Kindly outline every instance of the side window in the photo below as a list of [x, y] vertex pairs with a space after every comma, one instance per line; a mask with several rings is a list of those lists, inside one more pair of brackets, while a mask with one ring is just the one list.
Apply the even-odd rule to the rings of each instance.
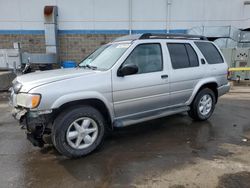
[[215, 64], [222, 63], [224, 62], [222, 57], [218, 50], [217, 49], [214, 45], [215, 44], [213, 44], [209, 42], [195, 42], [195, 43], [200, 50], [203, 55], [208, 63], [209, 64]]
[[187, 51], [189, 58], [190, 63], [190, 67], [194, 67], [199, 66], [199, 62], [198, 57], [192, 46], [189, 44], [184, 45], [186, 46]]
[[192, 67], [199, 66], [199, 62], [198, 57], [196, 53], [190, 44], [178, 43], [169, 43], [167, 44], [170, 55], [172, 66], [175, 69], [187, 68]]
[[154, 72], [163, 70], [163, 64], [162, 55], [161, 46], [162, 45], [153, 43], [151, 44], [141, 44], [136, 47], [131, 53], [128, 57], [123, 64], [123, 65], [130, 64], [134, 64], [138, 66], [138, 74], [145, 73]]
[[185, 68], [189, 67], [189, 60], [188, 55], [186, 51], [185, 45], [183, 44], [174, 43], [171, 43], [167, 44], [169, 50], [172, 66], [174, 69], [178, 69]]

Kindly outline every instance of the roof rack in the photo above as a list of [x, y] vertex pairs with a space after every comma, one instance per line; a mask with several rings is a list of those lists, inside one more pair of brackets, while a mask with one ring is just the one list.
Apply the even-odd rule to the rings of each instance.
[[183, 39], [200, 40], [208, 40], [207, 37], [199, 35], [195, 35], [183, 34], [155, 34], [149, 33], [145, 33], [141, 35], [138, 39]]
[[127, 41], [131, 41], [141, 39], [139, 38], [143, 35], [141, 34], [135, 34], [131, 35], [127, 35], [116, 38], [113, 42]]
[[126, 41], [130, 41], [144, 39], [182, 39], [199, 40], [208, 40], [205, 36], [197, 35], [179, 34], [157, 34], [149, 33], [146, 33], [142, 34], [138, 34], [128, 35], [116, 38], [113, 42]]

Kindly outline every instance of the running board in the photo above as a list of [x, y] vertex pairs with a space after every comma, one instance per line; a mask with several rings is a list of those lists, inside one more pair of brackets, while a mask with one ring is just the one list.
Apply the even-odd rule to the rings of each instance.
[[154, 113], [150, 112], [142, 113], [144, 114], [135, 115], [127, 117], [119, 118], [114, 121], [114, 127], [124, 127], [135, 124], [151, 120], [163, 117], [172, 115], [190, 110], [189, 106], [186, 106], [182, 107], [178, 107], [170, 109], [162, 110], [158, 110], [155, 112]]

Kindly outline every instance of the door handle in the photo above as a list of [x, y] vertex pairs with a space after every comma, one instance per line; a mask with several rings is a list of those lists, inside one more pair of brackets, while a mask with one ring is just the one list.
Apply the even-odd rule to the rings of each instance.
[[161, 78], [164, 79], [168, 78], [168, 75], [161, 75]]

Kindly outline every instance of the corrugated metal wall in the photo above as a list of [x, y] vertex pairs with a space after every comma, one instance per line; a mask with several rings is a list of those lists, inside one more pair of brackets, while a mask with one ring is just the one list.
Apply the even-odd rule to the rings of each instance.
[[[4, 0], [0, 0], [0, 32], [32, 32], [31, 30], [36, 30], [34, 32], [41, 33], [44, 28], [43, 13], [43, 7], [46, 5], [57, 5], [59, 13], [58, 20], [58, 25], [60, 32], [70, 32], [89, 33], [93, 32], [102, 33], [127, 33], [131, 28], [134, 32], [147, 30], [161, 31], [171, 30], [183, 31], [193, 27], [202, 26], [226, 26], [230, 25], [239, 28], [246, 28], [250, 27], [250, 5], [244, 5], [244, 0]], [[129, 1], [132, 1], [131, 6], [129, 6]], [[131, 11], [128, 7], [132, 7]], [[133, 22], [130, 24], [130, 19]]]

